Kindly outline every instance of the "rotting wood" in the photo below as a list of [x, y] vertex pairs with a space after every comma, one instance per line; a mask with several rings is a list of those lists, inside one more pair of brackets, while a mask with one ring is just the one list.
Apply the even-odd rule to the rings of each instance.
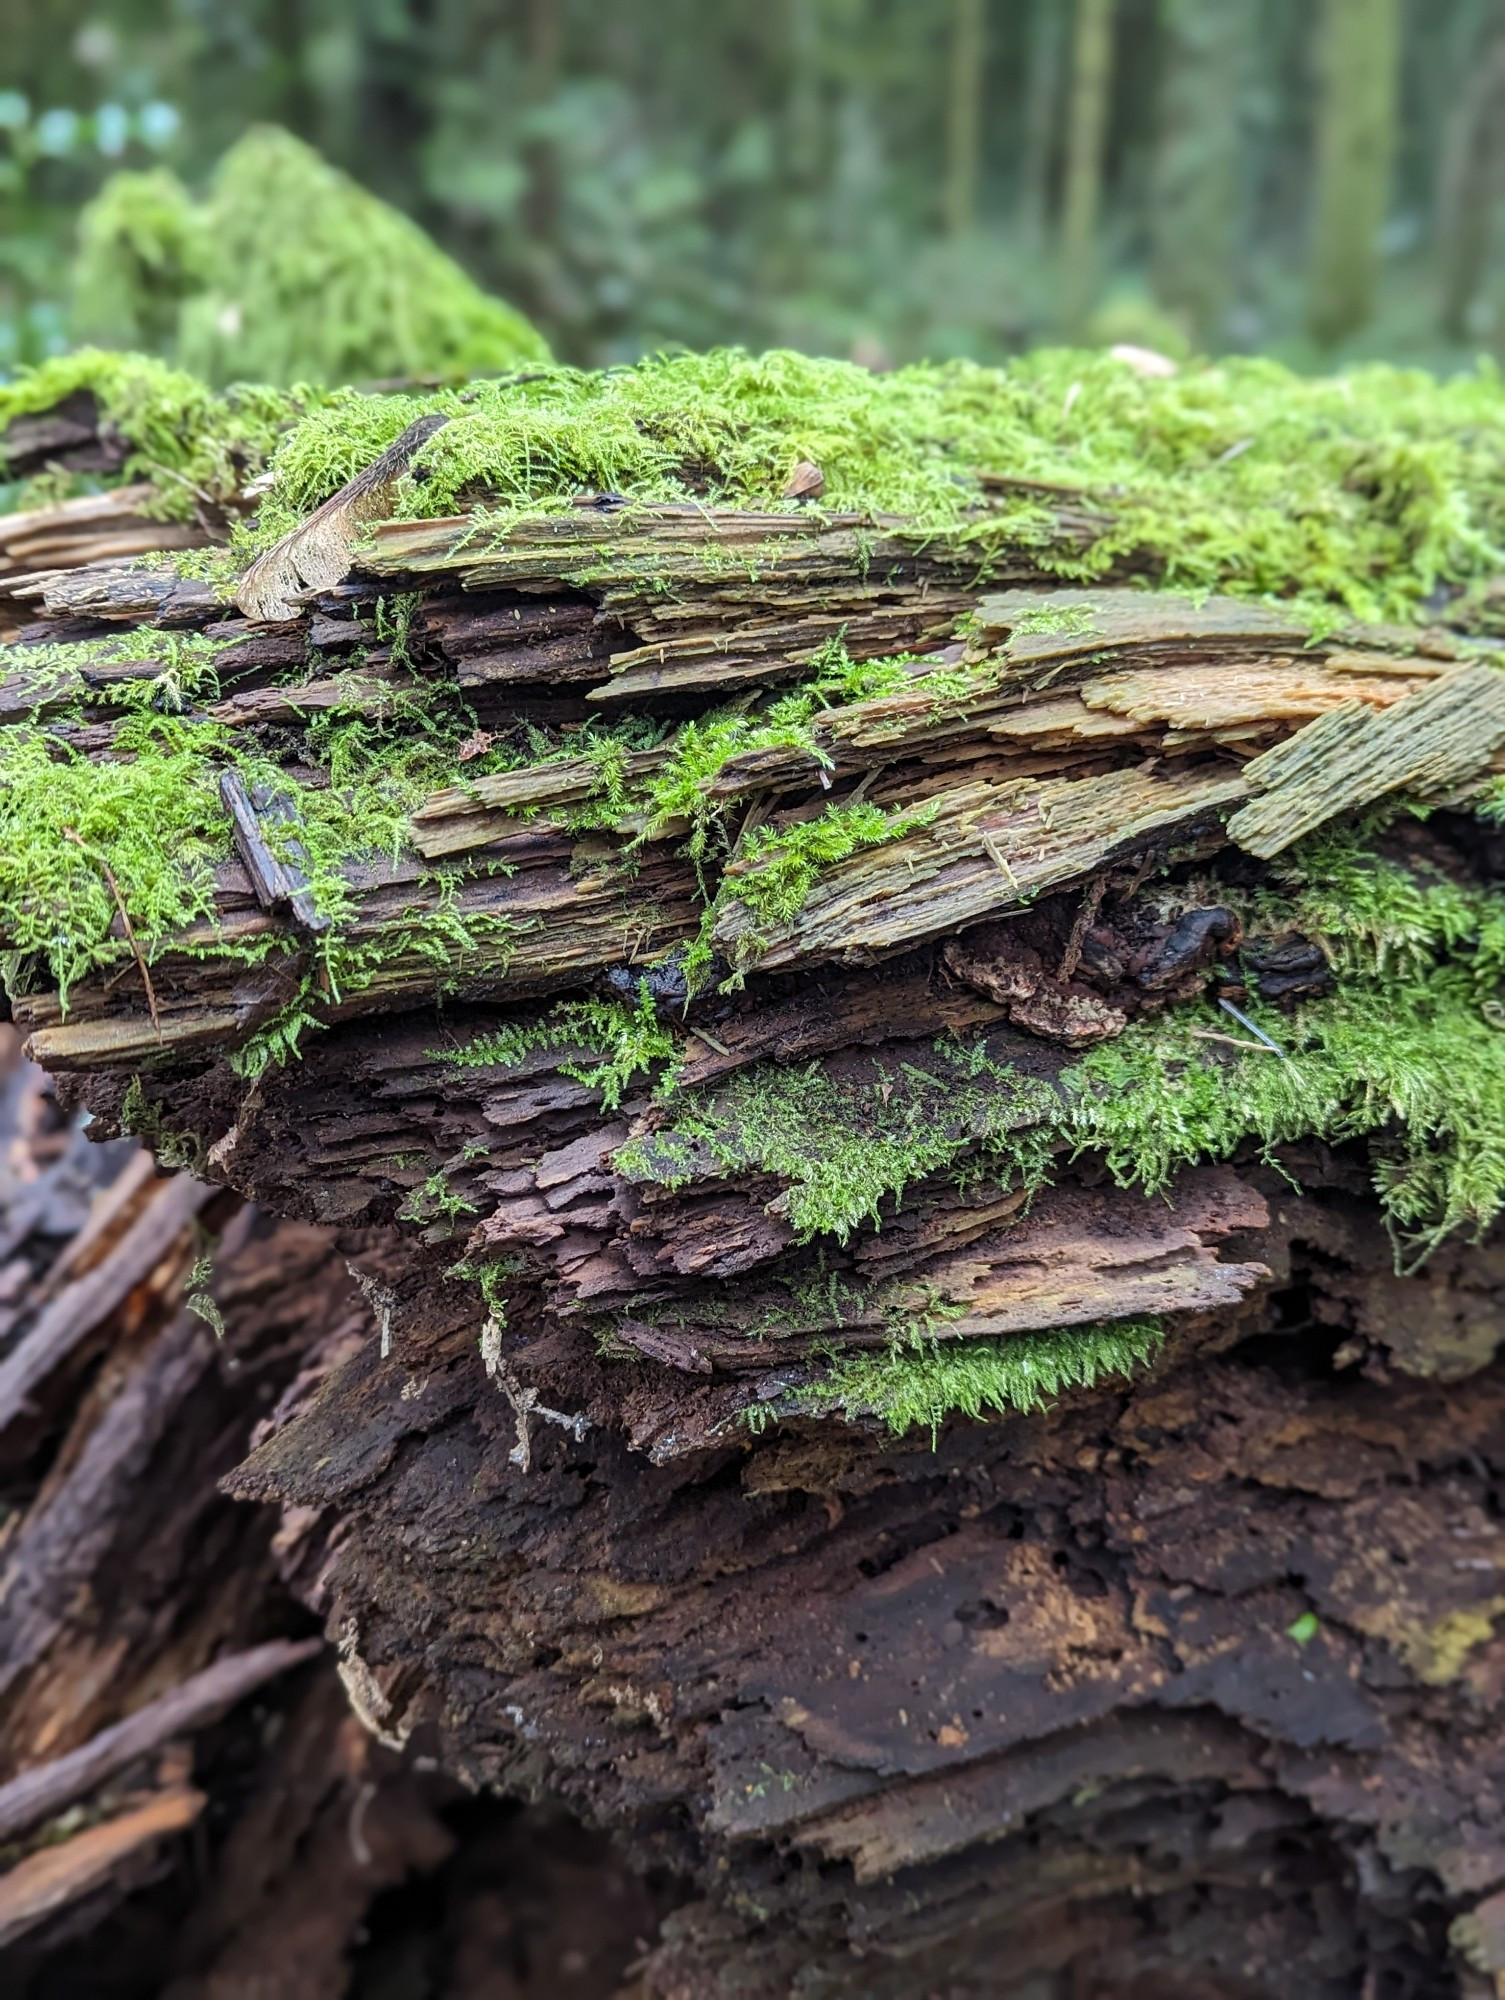
[[148, 1802], [79, 1834], [61, 1846], [37, 1850], [0, 1877], [0, 1949], [5, 1948], [67, 1904], [79, 1901], [109, 1884], [131, 1859], [192, 1826], [207, 1802], [204, 1794], [188, 1786], [166, 1788]]
[[6, 1840], [73, 1803], [142, 1755], [212, 1719], [263, 1683], [320, 1653], [321, 1641], [274, 1641], [221, 1660], [70, 1753], [24, 1772], [0, 1787], [0, 1840]]
[[[380, 690], [464, 687], [483, 739], [532, 724], [562, 753], [468, 780], [462, 752], [414, 814], [412, 852], [347, 864], [351, 944], [372, 946], [441, 911], [506, 917], [506, 939], [443, 967], [402, 945], [359, 992], [326, 992], [249, 866], [218, 871], [213, 918], [157, 948], [166, 1032], [154, 1058], [120, 969], [14, 1005], [106, 1132], [132, 1100], [240, 1191], [337, 1232], [384, 1325], [363, 1313], [339, 1353], [302, 1327], [300, 1366], [230, 1479], [238, 1494], [282, 1508], [291, 1575], [328, 1627], [361, 1721], [475, 1784], [550, 1790], [624, 1831], [638, 1860], [678, 1871], [696, 1890], [643, 1974], [654, 1998], [812, 1991], [880, 2000], [1004, 1979], [1007, 1991], [1202, 1990], [1232, 1959], [1250, 1993], [1442, 1990], [1505, 1876], [1492, 1515], [1500, 1505], [1500, 1244], [1445, 1240], [1426, 1277], [1394, 1274], [1360, 1140], [1247, 1137], [1147, 1196], [1048, 1117], [1081, 1083], [1081, 1052], [1161, 1024], [1181, 1075], [1230, 1007], [1343, 997], [1355, 954], [1312, 929], [1246, 934], [1259, 856], [1382, 795], [1455, 801], [1500, 769], [1497, 671], [1469, 641], [1346, 629], [1318, 643], [1284, 610], [1123, 590], [1046, 590], [1023, 549], [984, 579], [884, 522], [859, 524], [889, 567], [855, 578], [856, 525], [829, 518], [616, 509], [598, 500], [544, 520], [383, 525], [340, 583], [296, 597], [283, 663], [309, 680], [221, 710], [222, 723], [291, 772], [299, 695], [335, 686], [380, 590], [419, 586], [402, 642], [365, 669]], [[1170, 1323], [1155, 1373], [1081, 1388], [1058, 1407], [888, 1438], [856, 1378], [834, 1423], [813, 1394], [863, 1357], [966, 1357], [1154, 1310]], [[677, 723], [727, 694], [795, 687], [842, 628], [850, 665], [915, 646], [881, 697], [817, 706], [790, 739], [732, 753], [673, 812], [653, 807]], [[895, 815], [902, 829], [816, 867], [793, 915], [756, 901], [778, 848], [833, 809]], [[1491, 837], [1439, 817], [1386, 835], [1411, 880], [1482, 896]], [[800, 1209], [846, 1135], [880, 1161], [897, 1128], [923, 1166], [862, 1184], [837, 1228]], [[609, 760], [626, 802], [606, 812], [604, 762], [570, 747], [591, 696], [646, 701], [658, 730]], [[604, 1083], [588, 1017], [545, 1009], [608, 998], [682, 1062], [667, 1093], [662, 1053]], [[293, 992], [325, 1030], [251, 1084], [228, 1061]], [[1314, 1087], [1276, 1043], [1218, 1043], [1227, 1099]], [[339, 1910], [366, 1908], [345, 1874], [354, 1791], [302, 1822]], [[149, 1428], [141, 1394], [80, 1456], [75, 1499], [123, 1486], [124, 1438]], [[682, 959], [705, 914], [717, 891], [711, 985], [692, 994]], [[285, 944], [259, 967], [196, 957], [218, 940]], [[264, 1927], [219, 1964], [281, 1963]], [[181, 1328], [156, 1380], [204, 1365]], [[32, 1560], [50, 1546], [45, 1508], [20, 1538]], [[810, 1108], [765, 1092], [803, 1079]]]

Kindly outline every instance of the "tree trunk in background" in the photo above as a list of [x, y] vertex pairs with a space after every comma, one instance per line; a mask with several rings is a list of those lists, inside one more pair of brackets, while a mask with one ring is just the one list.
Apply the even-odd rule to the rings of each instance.
[[1484, 23], [1480, 41], [1446, 127], [1438, 178], [1435, 220], [1438, 261], [1440, 324], [1450, 339], [1466, 340], [1470, 312], [1482, 283], [1488, 252], [1491, 210], [1500, 172], [1501, 158], [1497, 123], [1505, 98], [1505, 5], [1494, 5]]
[[[548, 314], [551, 293], [557, 296], [559, 260], [557, 241], [559, 235], [560, 181], [557, 144], [548, 129], [535, 129], [523, 151], [529, 173], [527, 212], [539, 268], [544, 313]], [[526, 49], [529, 98], [535, 113], [548, 104], [557, 89], [560, 75], [561, 25], [558, 0], [528, 0]]]
[[1161, 87], [1151, 213], [1153, 284], [1160, 303], [1182, 318], [1196, 343], [1205, 350], [1216, 347], [1225, 331], [1239, 212], [1241, 105], [1253, 41], [1253, 10], [1218, 0], [1164, 0], [1165, 67]]
[[954, 238], [968, 234], [976, 227], [981, 154], [981, 136], [986, 50], [985, 0], [953, 0], [952, 42], [947, 113], [947, 176], [945, 194], [945, 224], [948, 235]]
[[1308, 325], [1313, 337], [1326, 345], [1338, 342], [1366, 325], [1373, 308], [1380, 227], [1384, 219], [1395, 130], [1399, 12], [1398, 0], [1327, 0], [1323, 28], [1313, 221], [1310, 247]]
[[1061, 80], [1062, 18], [1055, 0], [1037, 0], [1030, 22], [1018, 185], [1018, 224], [1033, 245], [1045, 239], [1050, 187], [1050, 171], [1057, 126], [1057, 111]]
[[1065, 177], [1060, 246], [1060, 318], [1067, 337], [1080, 338], [1090, 305], [1095, 271], [1095, 243], [1103, 174], [1103, 160], [1110, 101], [1112, 61], [1113, 0], [1078, 0], [1073, 38], [1071, 83], [1067, 112]]
[[787, 0], [790, 85], [787, 108], [788, 165], [793, 182], [806, 192], [817, 182], [822, 156], [820, 71], [822, 42], [820, 0]]

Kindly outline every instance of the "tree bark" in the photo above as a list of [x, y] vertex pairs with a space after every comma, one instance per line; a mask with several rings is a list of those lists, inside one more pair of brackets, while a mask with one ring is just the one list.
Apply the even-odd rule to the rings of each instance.
[[1254, 11], [1218, 4], [1218, 0], [1167, 0], [1161, 15], [1167, 50], [1159, 104], [1152, 207], [1152, 275], [1158, 300], [1182, 320], [1199, 347], [1213, 351], [1225, 337], [1239, 221], [1242, 109], [1253, 46]]
[[946, 134], [947, 166], [944, 209], [946, 233], [956, 239], [976, 229], [982, 154], [982, 132], [986, 53], [986, 0], [953, 0]]
[[1069, 339], [1081, 339], [1091, 307], [1096, 277], [1097, 238], [1111, 88], [1114, 12], [1113, 0], [1076, 0], [1067, 109], [1059, 262], [1062, 325]]
[[1394, 135], [1399, 55], [1399, 13], [1397, 0], [1327, 0], [1322, 19], [1321, 70], [1308, 285], [1308, 326], [1315, 340], [1330, 346], [1360, 330], [1372, 315], [1379, 257], [1379, 234], [1385, 218]]
[[1447, 122], [1437, 182], [1435, 225], [1438, 254], [1440, 319], [1444, 332], [1457, 342], [1468, 339], [1470, 314], [1483, 280], [1488, 256], [1492, 209], [1499, 193], [1502, 165], [1499, 136], [1499, 114], [1505, 95], [1505, 10], [1495, 9], [1486, 20], [1473, 58]]

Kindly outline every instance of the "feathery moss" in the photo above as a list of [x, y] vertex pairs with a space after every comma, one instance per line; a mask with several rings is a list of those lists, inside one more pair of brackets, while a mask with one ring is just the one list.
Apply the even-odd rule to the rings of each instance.
[[[823, 1374], [790, 1394], [788, 1414], [878, 1417], [896, 1436], [923, 1426], [935, 1437], [942, 1422], [956, 1413], [976, 1420], [988, 1413], [1034, 1412], [1045, 1408], [1067, 1389], [1091, 1387], [1104, 1379], [1129, 1377], [1153, 1360], [1165, 1340], [1161, 1321], [1147, 1317], [1014, 1335], [1007, 1338], [949, 1342], [926, 1335], [894, 1341], [885, 1348], [840, 1354]], [[777, 1410], [763, 1403], [743, 1413], [754, 1430], [763, 1429]]]
[[516, 1067], [541, 1050], [576, 1050], [579, 1054], [558, 1064], [559, 1072], [601, 1093], [603, 1109], [616, 1110], [629, 1083], [676, 1059], [680, 1047], [673, 1034], [659, 1022], [647, 984], [642, 981], [636, 1004], [598, 999], [560, 1002], [540, 1017], [509, 1024], [475, 1038], [461, 1048], [433, 1052], [435, 1060], [458, 1067]]
[[1056, 1101], [1050, 1086], [992, 1061], [983, 1045], [971, 1050], [945, 1040], [936, 1045], [929, 1065], [877, 1063], [867, 1082], [837, 1078], [819, 1061], [788, 1070], [769, 1064], [754, 1066], [709, 1091], [672, 1099], [672, 1123], [619, 1149], [614, 1163], [625, 1176], [675, 1186], [699, 1174], [767, 1174], [787, 1183], [770, 1208], [786, 1217], [801, 1242], [826, 1233], [843, 1242], [863, 1223], [881, 1224], [884, 1202], [896, 1203], [909, 1185], [946, 1168], [1037, 1186], [1046, 1172], [1050, 1142], [1045, 1137]]
[[[146, 356], [85, 348], [47, 361], [0, 385], [0, 438], [14, 419], [44, 412], [82, 391], [93, 395], [106, 422], [130, 448], [119, 478], [150, 483], [155, 488], [154, 511], [162, 518], [190, 519], [199, 505], [217, 511], [235, 502], [242, 486], [262, 469], [282, 434], [318, 400], [315, 392], [239, 384], [218, 395], [193, 375]], [[24, 486], [11, 504], [29, 504]]]
[[[1421, 373], [1371, 365], [1336, 378], [1304, 378], [1262, 359], [1189, 365], [1171, 379], [1145, 379], [1107, 355], [1050, 350], [996, 370], [962, 362], [909, 367], [878, 378], [851, 364], [784, 353], [721, 352], [663, 357], [596, 375], [551, 368], [453, 393], [316, 410], [283, 445], [268, 530], [286, 528], [333, 490], [355, 434], [368, 458], [422, 410], [441, 409], [452, 419], [418, 453], [402, 501], [414, 516], [442, 516], [479, 497], [493, 506], [497, 532], [515, 515], [563, 506], [581, 490], [619, 493], [630, 500], [799, 509], [781, 496], [792, 467], [804, 458], [821, 465], [824, 508], [903, 518], [920, 534], [953, 537], [985, 573], [991, 550], [1024, 546], [1053, 574], [1089, 581], [1126, 562], [1154, 570], [1167, 586], [1289, 598], [1367, 618], [1418, 618], [1438, 583], [1487, 579], [1505, 563], [1505, 391], [1489, 369], [1439, 382]], [[1048, 499], [1026, 482], [1067, 487], [1103, 509], [1098, 531], [1081, 550], [1060, 539]]]

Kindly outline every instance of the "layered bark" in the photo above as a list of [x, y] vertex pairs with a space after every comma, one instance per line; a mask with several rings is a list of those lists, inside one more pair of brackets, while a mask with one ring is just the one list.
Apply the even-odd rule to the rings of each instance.
[[[219, 620], [217, 722], [247, 759], [218, 773], [238, 856], [215, 875], [212, 917], [137, 956], [122, 913], [113, 961], [61, 996], [33, 965], [11, 1005], [97, 1137], [131, 1127], [233, 1197], [170, 1182], [150, 1204], [254, 1201], [300, 1275], [265, 1289], [242, 1337], [272, 1343], [274, 1397], [254, 1438], [239, 1408], [214, 1469], [246, 1508], [235, 1572], [261, 1575], [274, 1508], [278, 1575], [325, 1624], [349, 1699], [394, 1787], [385, 1880], [443, 1865], [420, 1759], [463, 1784], [559, 1801], [692, 1890], [641, 1973], [643, 1993], [670, 1996], [1474, 1994], [1505, 1967], [1505, 1751], [1497, 1654], [1501, 1245], [1450, 1236], [1419, 1272], [1398, 1276], [1364, 1147], [1256, 1134], [1191, 1161], [1152, 1197], [1059, 1122], [1073, 1057], [1217, 993], [1195, 1034], [1272, 1064], [1288, 1058], [1243, 1006], [1329, 991], [1349, 961], [1322, 936], [1246, 934], [1233, 903], [1302, 837], [1387, 800], [1464, 808], [1499, 771], [1505, 734], [1498, 674], [1459, 633], [1311, 632], [1280, 610], [1119, 590], [1045, 590], [1023, 536], [979, 579], [964, 550], [883, 521], [642, 508], [586, 504], [524, 522], [376, 522], [341, 581], [308, 574], [345, 535], [337, 507], [266, 562], [255, 583], [296, 618]], [[435, 687], [473, 706], [454, 778], [416, 805], [397, 857], [347, 859], [335, 918], [302, 868], [297, 801], [333, 775], [300, 762], [310, 712], [390, 718]], [[1150, 1314], [1169, 1322], [1154, 1372], [1083, 1383], [1054, 1406], [889, 1435], [855, 1388], [821, 1421], [819, 1391], [853, 1356], [1065, 1354], [1078, 1330]], [[671, 723], [738, 692], [807, 684], [838, 636], [849, 667], [913, 648], [880, 694], [842, 700], [722, 758], [672, 810], [654, 790], [676, 750], [665, 735], [466, 775], [498, 735], [556, 732], [631, 698]], [[326, 1712], [286, 1762], [325, 1772], [300, 1824], [333, 1885], [317, 1898], [284, 1867], [264, 1894], [229, 1867], [199, 1923], [192, 1978], [236, 1982], [310, 1926], [328, 1991], [363, 1909]], [[13, 688], [14, 705], [102, 764], [123, 748], [96, 684], [142, 672], [102, 653], [72, 689]], [[1494, 868], [1488, 833], [1446, 815], [1389, 838], [1412, 879], [1483, 897]], [[884, 820], [780, 896], [775, 845], [837, 806]], [[151, 617], [142, 583], [89, 576], [41, 593], [55, 619]], [[295, 1061], [247, 1064], [247, 1042], [298, 1004], [310, 1029]], [[632, 1013], [650, 1052], [614, 1056], [587, 996]], [[328, 979], [330, 935], [367, 953], [360, 978]], [[1044, 533], [1091, 540], [1079, 502], [1063, 499]], [[39, 1320], [0, 1364], [24, 1394]], [[219, 1296], [233, 1306], [240, 1248], [220, 1252]], [[183, 1354], [216, 1356], [202, 1332], [173, 1321]], [[685, 971], [692, 941], [715, 969], [697, 993]], [[434, 929], [459, 917], [466, 942], [435, 954]], [[686, 850], [718, 814], [720, 853]]]

